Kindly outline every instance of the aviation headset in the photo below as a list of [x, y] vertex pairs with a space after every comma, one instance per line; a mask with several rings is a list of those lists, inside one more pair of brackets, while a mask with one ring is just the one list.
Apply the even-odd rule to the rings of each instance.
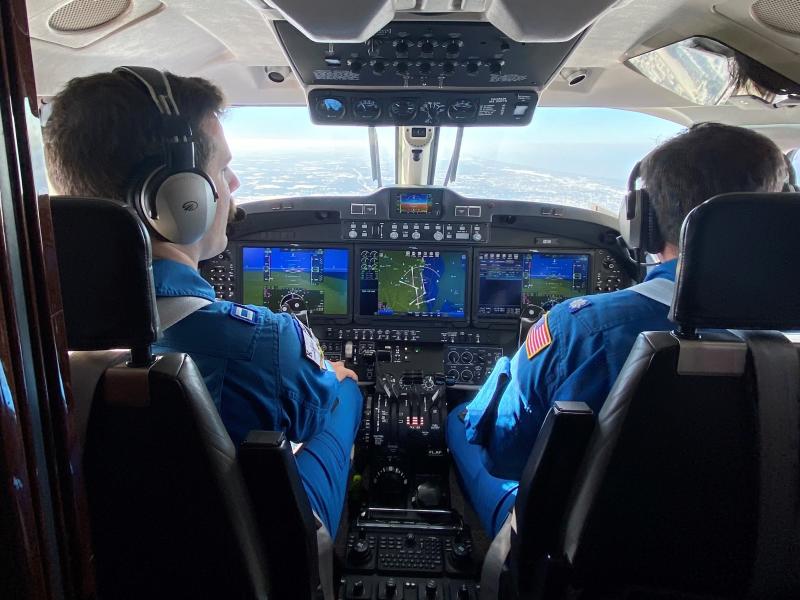
[[621, 237], [628, 248], [634, 250], [640, 249], [652, 254], [660, 252], [664, 245], [664, 239], [659, 227], [656, 214], [652, 207], [648, 191], [644, 188], [638, 188], [637, 183], [641, 175], [641, 160], [634, 167], [628, 179], [626, 196], [620, 208], [619, 221]]
[[[641, 176], [641, 160], [634, 167], [628, 179], [627, 192], [624, 200], [620, 207], [619, 224], [620, 236], [627, 247], [632, 250], [643, 250], [648, 253], [654, 254], [662, 250], [665, 242], [658, 224], [658, 219], [652, 207], [649, 194], [645, 188], [638, 188], [637, 183]], [[796, 173], [791, 161], [788, 157], [783, 155], [786, 162], [788, 178], [783, 187], [783, 192], [800, 192], [797, 182]]]
[[160, 239], [177, 244], [191, 244], [202, 238], [214, 221], [218, 196], [213, 183], [208, 175], [197, 167], [195, 160], [195, 148], [189, 123], [180, 113], [166, 74], [156, 69], [146, 67], [122, 66], [112, 72], [128, 76], [144, 89], [157, 107], [161, 117], [160, 134], [162, 142], [162, 155], [154, 160], [148, 160], [137, 171], [129, 190], [128, 199], [143, 221]]

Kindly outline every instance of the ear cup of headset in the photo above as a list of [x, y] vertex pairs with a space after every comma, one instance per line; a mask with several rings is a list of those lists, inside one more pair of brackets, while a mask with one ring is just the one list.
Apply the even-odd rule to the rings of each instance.
[[782, 191], [784, 192], [795, 193], [800, 192], [800, 187], [797, 182], [797, 174], [790, 156], [784, 155], [787, 171], [787, 180], [784, 182]]
[[213, 183], [203, 172], [194, 169], [171, 172], [163, 166], [150, 171], [149, 175], [140, 180], [142, 185], [134, 191], [133, 203], [140, 216], [154, 233], [165, 241], [183, 245], [195, 243], [209, 230], [213, 223], [216, 211], [217, 197]]

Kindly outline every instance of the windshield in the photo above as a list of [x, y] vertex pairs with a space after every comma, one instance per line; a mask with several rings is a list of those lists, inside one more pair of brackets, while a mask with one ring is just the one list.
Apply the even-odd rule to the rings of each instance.
[[[464, 133], [456, 180], [448, 186], [466, 196], [527, 201], [541, 201], [616, 213], [629, 173], [636, 161], [657, 145], [682, 129], [679, 125], [652, 116], [610, 109], [538, 108], [529, 127], [467, 128]], [[359, 127], [313, 125], [305, 107], [237, 107], [229, 110], [223, 122], [233, 155], [232, 166], [242, 183], [235, 196], [240, 203], [279, 197], [311, 195], [355, 195], [368, 193], [378, 188], [372, 177], [367, 129]], [[394, 184], [394, 127], [377, 128], [383, 186]], [[457, 132], [454, 128], [441, 128], [435, 184], [442, 186]]]

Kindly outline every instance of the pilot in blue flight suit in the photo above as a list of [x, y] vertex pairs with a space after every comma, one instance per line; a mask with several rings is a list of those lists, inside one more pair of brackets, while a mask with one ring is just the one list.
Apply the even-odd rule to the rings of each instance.
[[[670, 294], [654, 293], [655, 288], [669, 289], [676, 276], [679, 230], [685, 215], [694, 207], [716, 194], [737, 191], [779, 191], [786, 176], [784, 157], [772, 141], [752, 131], [718, 124], [699, 124], [661, 145], [641, 162], [641, 177], [646, 185], [645, 200], [656, 224], [649, 239], [640, 246], [657, 255], [661, 263], [650, 270], [644, 283], [627, 290], [564, 300], [547, 313], [531, 328], [524, 343], [510, 360], [503, 356], [473, 400], [450, 411], [446, 436], [464, 491], [488, 534], [497, 535], [514, 504], [521, 474], [547, 412], [556, 401], [583, 401], [598, 414], [639, 333], [673, 329], [667, 317]], [[637, 165], [628, 188], [634, 194], [640, 166]]]
[[[240, 183], [229, 166], [232, 156], [218, 118], [224, 101], [220, 90], [201, 78], [185, 78], [141, 67], [122, 67], [112, 72], [74, 79], [53, 99], [51, 115], [44, 130], [49, 177], [56, 193], [114, 199], [129, 202], [151, 234], [154, 284], [164, 331], [154, 350], [158, 352], [187, 352], [196, 362], [233, 442], [238, 445], [250, 430], [283, 430], [291, 441], [304, 443], [295, 460], [312, 508], [331, 535], [335, 536], [346, 493], [351, 451], [363, 408], [356, 375], [340, 363], [326, 361], [314, 335], [291, 315], [271, 313], [270, 309], [215, 300], [214, 290], [198, 273], [198, 262], [222, 253], [227, 245], [226, 225], [236, 211], [232, 195]], [[196, 303], [169, 327], [164, 318], [164, 305], [172, 300], [185, 307]]]
[[317, 343], [299, 321], [291, 315], [273, 313], [267, 308], [216, 300], [212, 286], [192, 267], [169, 260], [155, 260], [153, 266], [156, 297], [193, 297], [208, 299], [212, 303], [194, 312], [165, 330], [154, 350], [158, 352], [188, 352], [197, 365], [234, 444], [238, 446], [251, 429], [283, 430], [291, 441], [306, 442], [296, 456], [297, 466], [313, 510], [334, 537], [339, 522], [345, 496], [351, 449], [361, 417], [362, 396], [355, 382], [348, 378], [338, 381], [334, 366], [318, 351], [306, 352], [306, 342]]

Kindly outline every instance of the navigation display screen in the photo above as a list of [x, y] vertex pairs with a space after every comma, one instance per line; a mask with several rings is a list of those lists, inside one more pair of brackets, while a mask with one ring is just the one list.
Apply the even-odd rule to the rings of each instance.
[[465, 315], [465, 306], [468, 254], [464, 251], [410, 250], [392, 250], [362, 249], [360, 255], [360, 315], [382, 317], [419, 317], [464, 319]]
[[428, 214], [432, 212], [433, 204], [432, 194], [426, 193], [400, 193], [397, 197], [397, 212], [402, 215], [415, 214]]
[[348, 311], [348, 292], [349, 250], [336, 248], [251, 247], [242, 247], [243, 303], [265, 306], [276, 312], [280, 312], [282, 305], [299, 300], [301, 306], [310, 312], [320, 315], [346, 315]]
[[484, 317], [519, 317], [524, 306], [535, 306], [546, 312], [556, 304], [568, 298], [587, 294], [589, 290], [589, 254], [550, 254], [511, 251], [513, 252], [479, 252], [479, 288], [478, 315]]

